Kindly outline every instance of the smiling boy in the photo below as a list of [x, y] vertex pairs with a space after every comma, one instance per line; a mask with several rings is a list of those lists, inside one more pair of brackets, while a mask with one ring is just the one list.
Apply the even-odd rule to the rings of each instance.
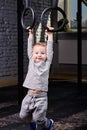
[[[22, 102], [22, 104], [20, 112], [20, 118], [29, 123], [29, 130], [36, 130], [38, 126], [40, 126], [42, 130], [51, 130], [52, 127], [54, 122], [53, 121], [52, 119], [48, 119], [46, 116], [47, 109], [48, 103], [47, 93], [48, 91], [48, 82], [50, 66], [52, 62], [53, 54], [53, 32], [49, 32], [47, 31], [46, 30], [48, 38], [47, 43], [48, 44], [44, 43], [37, 43], [33, 45], [34, 39], [34, 35], [32, 30], [29, 30], [28, 47], [27, 51], [28, 53], [29, 62], [28, 71], [25, 80], [23, 84], [24, 87], [28, 88], [28, 92], [26, 96], [24, 98]], [[50, 27], [48, 28], [51, 30], [54, 28]]]

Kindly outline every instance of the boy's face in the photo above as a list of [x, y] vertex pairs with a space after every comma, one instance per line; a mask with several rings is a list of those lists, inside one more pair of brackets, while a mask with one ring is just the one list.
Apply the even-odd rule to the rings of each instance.
[[46, 47], [45, 46], [41, 46], [37, 45], [33, 47], [33, 58], [35, 62], [46, 61], [47, 56], [46, 51]]

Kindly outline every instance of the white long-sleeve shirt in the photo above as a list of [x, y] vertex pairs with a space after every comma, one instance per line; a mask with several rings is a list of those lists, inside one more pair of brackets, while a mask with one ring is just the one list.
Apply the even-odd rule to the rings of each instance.
[[32, 45], [34, 40], [32, 39], [34, 38], [28, 38], [28, 46], [27, 50], [29, 61], [28, 71], [24, 82], [23, 85], [24, 87], [36, 90], [46, 91], [47, 93], [48, 89], [48, 84], [49, 74], [50, 66], [52, 61], [53, 55], [53, 41], [51, 40], [47, 41], [47, 59], [46, 61], [34, 62], [33, 58], [32, 57]]

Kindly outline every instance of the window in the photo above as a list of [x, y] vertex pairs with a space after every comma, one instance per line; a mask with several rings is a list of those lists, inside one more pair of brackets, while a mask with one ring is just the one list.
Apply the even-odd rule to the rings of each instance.
[[[76, 30], [77, 28], [77, 13], [78, 9], [77, 8], [77, 4], [78, 0], [70, 0], [70, 8], [71, 6], [70, 10], [71, 14], [70, 15], [70, 27], [72, 30]], [[86, 3], [85, 5], [83, 1], [82, 4], [82, 29], [83, 31], [87, 31], [87, 13], [86, 15], [87, 10], [87, 6]]]
[[[67, 18], [69, 22], [68, 24], [69, 26], [70, 31], [76, 31], [77, 29], [77, 14], [78, 8], [77, 3], [78, 5], [78, 0], [59, 0], [59, 7], [62, 7], [62, 10], [63, 8], [67, 16]], [[82, 29], [83, 31], [87, 31], [87, 0], [83, 0], [82, 5]]]

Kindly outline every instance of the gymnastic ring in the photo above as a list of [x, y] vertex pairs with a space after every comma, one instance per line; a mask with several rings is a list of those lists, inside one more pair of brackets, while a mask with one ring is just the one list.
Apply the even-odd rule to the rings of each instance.
[[[22, 27], [26, 30], [32, 29], [34, 27], [35, 23], [35, 13], [31, 7], [28, 7], [24, 9], [22, 13], [21, 20]], [[32, 23], [28, 26], [27, 27], [24, 23], [24, 17], [26, 13], [28, 10], [31, 11], [32, 15]]]
[[[59, 7], [54, 7], [56, 8], [52, 7], [49, 7], [47, 8], [42, 12], [41, 17], [41, 23], [43, 27], [49, 31], [53, 32], [57, 32], [61, 30], [64, 26], [66, 23], [66, 15], [64, 11]], [[61, 26], [56, 29], [50, 30], [48, 28], [44, 23], [44, 15], [49, 11], [53, 11], [54, 10], [58, 10], [63, 16], [63, 22]]]
[[87, 0], [82, 0], [82, 1], [87, 7]]

